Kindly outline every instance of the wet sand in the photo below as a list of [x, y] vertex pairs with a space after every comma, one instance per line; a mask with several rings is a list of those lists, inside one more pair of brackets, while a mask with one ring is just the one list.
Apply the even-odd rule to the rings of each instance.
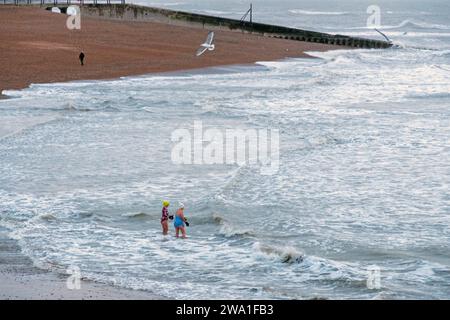
[[[157, 72], [176, 71], [223, 65], [254, 63], [258, 61], [276, 60], [291, 57], [307, 57], [304, 51], [323, 51], [342, 48], [338, 46], [270, 38], [236, 32], [216, 31], [216, 50], [196, 58], [195, 53], [199, 45], [205, 41], [208, 31], [203, 29], [170, 25], [161, 23], [108, 20], [91, 17], [82, 17], [80, 30], [70, 30], [66, 28], [67, 15], [56, 14], [39, 7], [26, 7], [0, 6], [0, 91], [7, 89], [18, 89], [26, 87], [33, 83], [45, 83], [93, 79], [106, 79]], [[81, 50], [86, 54], [85, 66], [81, 66], [78, 57]]]
[[104, 284], [82, 280], [80, 284], [80, 289], [75, 289], [71, 290], [67, 288], [67, 280], [70, 275], [66, 274], [60, 274], [39, 269], [33, 265], [31, 260], [21, 253], [21, 250], [16, 241], [8, 237], [6, 229], [0, 227], [0, 300], [79, 300], [104, 300], [108, 299], [117, 300], [143, 300], [166, 299], [150, 292], [124, 289]]

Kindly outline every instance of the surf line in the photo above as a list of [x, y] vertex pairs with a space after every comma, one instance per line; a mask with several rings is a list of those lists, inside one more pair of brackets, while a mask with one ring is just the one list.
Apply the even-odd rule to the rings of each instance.
[[183, 304], [182, 308], [181, 306], [177, 307], [176, 315], [203, 315], [204, 318], [208, 317], [211, 307], [194, 307], [186, 306], [186, 304]]

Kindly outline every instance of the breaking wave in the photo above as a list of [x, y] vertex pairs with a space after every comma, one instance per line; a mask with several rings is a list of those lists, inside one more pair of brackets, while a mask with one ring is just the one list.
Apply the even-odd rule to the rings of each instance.
[[283, 263], [291, 264], [296, 263], [303, 263], [305, 256], [303, 253], [292, 247], [278, 247], [274, 246], [264, 245], [258, 242], [253, 245], [255, 249], [271, 257], [275, 257]]
[[308, 10], [296, 9], [292, 9], [288, 11], [294, 14], [313, 15], [345, 15], [349, 14], [349, 12], [333, 11], [316, 11]]
[[246, 229], [242, 229], [234, 226], [228, 223], [223, 223], [219, 231], [219, 234], [227, 238], [235, 238], [254, 237], [255, 233], [250, 230]]
[[[434, 30], [450, 30], [450, 26], [448, 25], [436, 24], [419, 21], [409, 20], [411, 19], [407, 19], [405, 20], [404, 20], [400, 23], [396, 25], [382, 25], [378, 27], [377, 28], [377, 29], [384, 30], [401, 29], [406, 28]], [[362, 26], [360, 27], [355, 27], [341, 28], [344, 30], [352, 30], [369, 29], [373, 29], [373, 27], [369, 26]], [[333, 28], [331, 27], [324, 27], [327, 28]]]
[[125, 213], [121, 215], [122, 217], [131, 218], [140, 219], [145, 218], [149, 218], [152, 216], [148, 214], [143, 212], [139, 212], [137, 213]]

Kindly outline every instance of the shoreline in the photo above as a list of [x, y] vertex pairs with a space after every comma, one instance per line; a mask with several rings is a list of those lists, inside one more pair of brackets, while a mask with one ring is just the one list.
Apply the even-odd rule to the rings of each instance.
[[69, 276], [38, 268], [33, 264], [32, 260], [23, 254], [16, 240], [11, 239], [6, 228], [0, 227], [0, 300], [103, 300], [160, 300], [168, 298], [150, 292], [121, 288], [97, 282], [81, 279], [80, 290], [69, 290], [65, 284]]
[[[270, 61], [288, 58], [313, 58], [304, 51], [326, 51], [338, 49], [348, 49], [348, 47], [264, 37], [260, 35], [219, 30], [215, 32], [216, 49], [199, 57], [195, 57], [196, 50], [206, 37], [208, 30], [194, 27], [179, 26], [156, 22], [105, 19], [104, 17], [82, 16], [82, 30], [70, 30], [65, 27], [68, 15], [52, 13], [40, 7], [17, 7], [5, 5], [0, 7], [0, 20], [4, 21], [0, 29], [0, 49], [2, 53], [0, 60], [4, 70], [0, 76], [0, 96], [2, 91], [27, 88], [30, 84], [64, 82], [78, 80], [102, 80], [158, 73], [185, 71], [196, 69], [244, 64], [253, 64], [258, 61]], [[81, 66], [77, 56], [81, 50], [86, 54], [85, 65]]]
[[[253, 63], [241, 64], [216, 65], [212, 66], [168, 71], [155, 72], [140, 74], [124, 75], [124, 76], [108, 78], [96, 79], [77, 79], [65, 81], [44, 82], [40, 83], [31, 83], [27, 86], [22, 88], [12, 89], [6, 89], [0, 93], [0, 100], [13, 99], [16, 97], [2, 93], [5, 91], [16, 90], [23, 90], [31, 87], [31, 85], [48, 84], [52, 84], [73, 83], [87, 81], [114, 81], [119, 80], [130, 77], [137, 78], [141, 77], [154, 76], [156, 77], [161, 76], [173, 76], [189, 74], [214, 74], [214, 71], [210, 72], [209, 71], [220, 68], [247, 67], [250, 69], [253, 68], [258, 67], [259, 60]], [[320, 59], [313, 56], [306, 57], [301, 57], [297, 59], [305, 58], [306, 59]], [[294, 59], [291, 57], [277, 60], [269, 60], [272, 61], [285, 61], [289, 59]]]

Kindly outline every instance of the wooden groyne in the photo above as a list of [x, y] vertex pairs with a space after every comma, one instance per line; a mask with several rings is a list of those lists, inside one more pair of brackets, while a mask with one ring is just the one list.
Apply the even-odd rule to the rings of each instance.
[[300, 29], [234, 19], [212, 16], [201, 14], [150, 7], [127, 4], [98, 5], [90, 4], [81, 7], [81, 13], [85, 15], [92, 15], [102, 17], [109, 19], [115, 19], [158, 22], [179, 25], [184, 25], [204, 28], [210, 30], [224, 30], [258, 34], [262, 36], [280, 38], [292, 40], [344, 46], [359, 48], [378, 49], [391, 47], [392, 43], [382, 40], [367, 39], [336, 34], [331, 34]]
[[80, 5], [82, 15], [87, 16], [93, 16], [101, 18], [134, 21], [143, 21], [164, 23], [184, 26], [204, 28], [210, 30], [223, 30], [256, 34], [263, 36], [279, 38], [291, 40], [326, 44], [344, 46], [356, 48], [379, 49], [392, 47], [392, 43], [382, 40], [369, 39], [336, 34], [332, 34], [268, 24], [227, 18], [187, 12], [129, 4], [125, 4], [125, 0], [82, 0], [78, 1], [74, 0], [2, 0], [7, 3], [12, 2], [22, 4], [39, 4], [44, 7], [52, 4], [59, 7], [64, 12], [68, 5], [73, 4]]

